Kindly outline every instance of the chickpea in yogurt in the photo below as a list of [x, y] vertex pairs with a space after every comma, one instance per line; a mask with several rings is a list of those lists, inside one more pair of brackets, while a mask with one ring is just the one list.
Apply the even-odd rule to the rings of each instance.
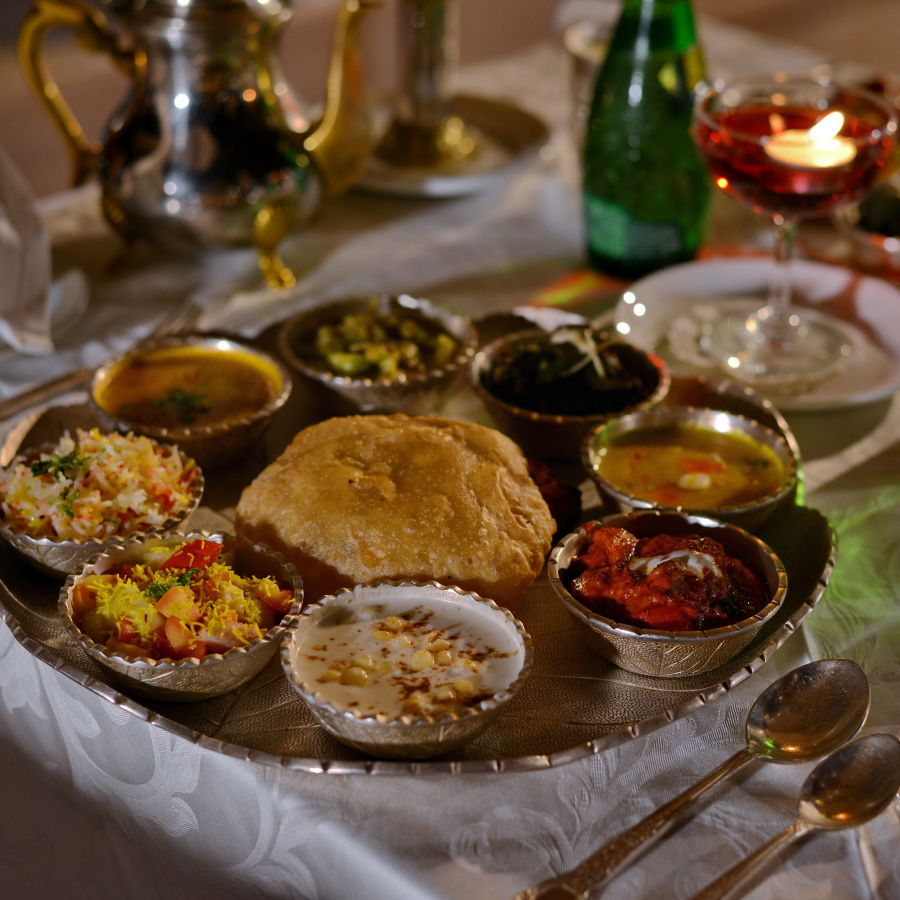
[[504, 646], [503, 634], [482, 634], [445, 612], [413, 604], [403, 609], [374, 604], [357, 610], [346, 608], [324, 615], [298, 652], [297, 665], [302, 668], [304, 681], [326, 701], [361, 715], [385, 718], [456, 715], [488, 698], [511, 683], [508, 670], [516, 653], [514, 645]]

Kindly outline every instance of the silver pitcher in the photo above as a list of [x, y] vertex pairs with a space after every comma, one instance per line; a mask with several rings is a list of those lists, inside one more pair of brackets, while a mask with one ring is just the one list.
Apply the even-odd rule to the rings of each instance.
[[[65, 137], [73, 159], [75, 185], [96, 171], [102, 188], [102, 208], [109, 222], [127, 238], [147, 238], [181, 252], [212, 246], [257, 244], [263, 251], [309, 217], [325, 195], [343, 192], [362, 174], [370, 147], [358, 47], [359, 22], [368, 0], [345, 0], [340, 9], [328, 75], [328, 95], [322, 119], [313, 130], [299, 130], [286, 113], [294, 101], [280, 71], [276, 50], [279, 34], [292, 13], [291, 0], [107, 0], [104, 14], [83, 0], [35, 0], [19, 34], [19, 59], [27, 77]], [[43, 63], [45, 34], [59, 26], [70, 27], [88, 49], [107, 53], [131, 79], [131, 90], [111, 120], [103, 143], [91, 145]]]

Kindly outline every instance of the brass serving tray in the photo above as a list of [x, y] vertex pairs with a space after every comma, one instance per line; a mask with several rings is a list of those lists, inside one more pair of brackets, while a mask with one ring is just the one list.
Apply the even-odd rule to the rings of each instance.
[[[535, 641], [534, 673], [501, 718], [478, 739], [449, 757], [421, 762], [375, 761], [342, 745], [322, 730], [284, 677], [277, 658], [245, 687], [219, 698], [179, 704], [135, 700], [120, 691], [68, 637], [55, 610], [60, 583], [28, 569], [5, 544], [0, 550], [0, 613], [18, 641], [33, 655], [97, 695], [160, 728], [214, 751], [267, 765], [316, 773], [353, 774], [436, 774], [525, 771], [555, 767], [597, 753], [654, 730], [722, 696], [760, 668], [797, 627], [821, 597], [834, 565], [834, 536], [827, 519], [817, 511], [792, 503], [777, 521], [757, 532], [781, 557], [789, 575], [789, 590], [781, 612], [740, 655], [715, 670], [690, 678], [663, 679], [634, 675], [595, 657], [552, 592], [544, 573], [527, 595], [519, 615]], [[319, 412], [298, 392], [297, 400], [285, 410], [250, 457], [227, 470], [209, 473], [204, 503], [190, 519], [191, 527], [227, 528], [241, 488], [282, 449], [289, 437]], [[781, 431], [796, 446], [788, 427], [771, 405], [736, 385], [682, 378], [674, 384], [671, 402], [718, 406], [752, 416]], [[16, 449], [55, 439], [64, 429], [93, 423], [89, 407], [52, 407], [25, 418], [8, 433], [0, 451], [5, 463]], [[583, 520], [605, 513], [588, 505]]]

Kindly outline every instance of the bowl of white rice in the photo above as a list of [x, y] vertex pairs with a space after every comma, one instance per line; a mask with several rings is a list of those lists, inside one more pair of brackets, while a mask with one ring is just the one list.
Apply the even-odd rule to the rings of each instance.
[[87, 560], [120, 538], [163, 534], [180, 527], [201, 501], [204, 485], [202, 471], [176, 446], [162, 444], [148, 437], [129, 434], [103, 434], [97, 428], [64, 434], [56, 444], [46, 444], [23, 452], [0, 472], [0, 533], [23, 559], [43, 573], [60, 578], [81, 569]]

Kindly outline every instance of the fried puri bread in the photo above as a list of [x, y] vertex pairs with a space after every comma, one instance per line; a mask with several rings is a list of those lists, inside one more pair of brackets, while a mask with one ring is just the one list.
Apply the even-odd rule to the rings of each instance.
[[285, 451], [243, 491], [235, 513], [238, 534], [268, 544], [292, 560], [303, 577], [306, 598], [313, 600], [342, 587], [388, 579], [436, 580], [465, 588], [512, 606], [540, 572], [556, 526], [516, 443], [489, 427], [435, 417], [412, 417], [400, 414], [339, 417], [324, 421], [299, 432]]

